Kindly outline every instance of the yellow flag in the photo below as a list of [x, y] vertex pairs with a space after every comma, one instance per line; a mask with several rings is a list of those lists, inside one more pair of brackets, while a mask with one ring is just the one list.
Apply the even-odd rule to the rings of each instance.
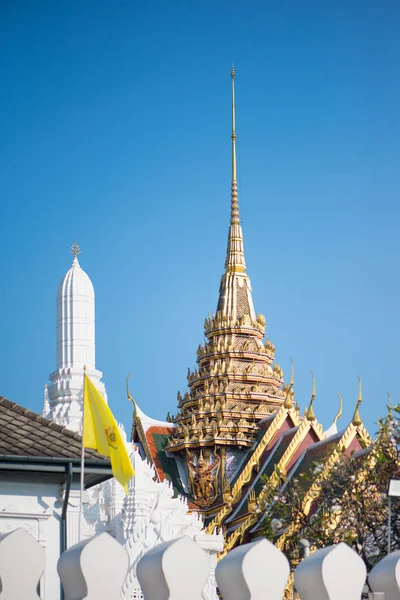
[[114, 477], [119, 481], [124, 488], [126, 493], [128, 493], [128, 483], [133, 476], [134, 472], [124, 441], [116, 421], [109, 407], [98, 390], [87, 375], [84, 376], [84, 400], [83, 443], [84, 447], [94, 449], [105, 456], [109, 456]]

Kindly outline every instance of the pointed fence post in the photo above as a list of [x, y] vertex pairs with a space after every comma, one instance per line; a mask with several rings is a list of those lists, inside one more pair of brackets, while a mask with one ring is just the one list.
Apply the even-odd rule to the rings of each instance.
[[218, 563], [216, 571], [216, 578], [218, 586], [224, 600], [281, 600], [289, 577], [290, 571], [288, 560], [273, 544], [265, 539], [256, 542], [240, 546], [231, 551]]
[[208, 578], [209, 572], [208, 558], [205, 552], [187, 536], [179, 538], [156, 546], [144, 555], [137, 565], [137, 575], [145, 600], [202, 600], [202, 592]]
[[0, 588], [1, 592], [0, 596], [1, 600], [38, 600], [37, 587], [45, 567], [45, 551], [41, 544], [37, 541], [26, 531], [20, 528], [16, 530], [0, 537]]
[[373, 592], [378, 593], [384, 593], [384, 600], [400, 600], [400, 551], [396, 551], [387, 556], [378, 563], [377, 563], [368, 576], [368, 582]]
[[70, 600], [115, 600], [121, 600], [121, 589], [128, 570], [129, 558], [125, 549], [113, 538], [107, 532], [79, 543], [71, 547], [63, 553], [58, 562], [57, 568], [66, 597]]
[[295, 586], [300, 595], [302, 600], [360, 600], [366, 578], [366, 567], [362, 559], [345, 542], [324, 548], [313, 553], [299, 564], [294, 573]]

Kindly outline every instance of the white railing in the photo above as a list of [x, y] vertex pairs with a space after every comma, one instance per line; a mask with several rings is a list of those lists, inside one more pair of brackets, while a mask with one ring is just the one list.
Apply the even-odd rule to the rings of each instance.
[[[66, 600], [120, 600], [122, 587], [129, 565], [128, 556], [124, 548], [106, 532], [76, 545], [62, 554], [57, 567]], [[202, 592], [209, 575], [209, 563], [206, 553], [187, 536], [158, 545], [143, 556], [138, 565], [137, 574], [145, 600], [203, 600]], [[216, 578], [223, 600], [282, 600], [289, 576], [288, 559], [272, 544], [265, 539], [233, 549], [218, 565], [216, 571]], [[341, 543], [315, 552], [305, 559], [295, 570], [294, 579], [297, 592], [302, 600], [360, 600], [367, 577], [366, 568], [361, 558], [345, 544]], [[45, 550], [26, 530], [19, 529], [0, 537], [0, 600], [38, 600], [38, 584], [42, 577], [45, 567]], [[368, 578], [370, 597], [376, 600], [400, 600], [400, 551], [391, 554], [375, 566]], [[58, 600], [47, 596], [44, 600]]]

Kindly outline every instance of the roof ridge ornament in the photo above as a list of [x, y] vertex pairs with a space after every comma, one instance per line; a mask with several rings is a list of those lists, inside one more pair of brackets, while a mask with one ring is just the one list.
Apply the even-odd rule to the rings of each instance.
[[126, 378], [126, 390], [128, 401], [132, 402], [132, 403], [134, 407], [134, 412], [133, 417], [134, 419], [137, 415], [137, 408], [135, 400], [133, 398], [130, 393], [129, 388], [129, 380], [132, 373], [130, 371]]
[[339, 398], [339, 410], [337, 414], [334, 419], [334, 424], [336, 424], [338, 419], [341, 418], [342, 414], [343, 404], [342, 397], [338, 391], [337, 394]]
[[387, 392], [388, 400], [389, 402], [387, 406], [388, 412], [388, 417], [392, 418], [392, 413], [393, 409], [392, 400], [390, 392]]
[[285, 408], [290, 409], [292, 408], [294, 403], [293, 400], [294, 396], [293, 392], [294, 382], [294, 363], [291, 357], [290, 356], [291, 366], [291, 378], [290, 383], [287, 389], [284, 405]]
[[309, 406], [306, 415], [306, 419], [309, 421], [314, 421], [316, 418], [313, 408], [313, 403], [316, 396], [316, 390], [314, 373], [312, 371], [312, 394]]
[[357, 427], [357, 426], [361, 426], [362, 422], [359, 412], [359, 408], [362, 402], [363, 397], [362, 396], [362, 385], [360, 377], [357, 374], [359, 384], [358, 397], [356, 406], [354, 414], [352, 420], [352, 424]]
[[293, 388], [294, 386], [295, 380], [295, 376], [294, 363], [292, 359], [292, 357], [290, 357], [291, 367], [291, 379], [290, 384]]

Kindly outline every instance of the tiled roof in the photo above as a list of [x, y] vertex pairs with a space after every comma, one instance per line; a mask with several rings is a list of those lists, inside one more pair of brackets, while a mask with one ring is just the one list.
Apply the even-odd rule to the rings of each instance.
[[[0, 397], [0, 455], [35, 457], [64, 458], [79, 459], [81, 455], [81, 436], [17, 404], [8, 400], [4, 397]], [[108, 458], [91, 449], [85, 449], [85, 458], [108, 461]]]
[[304, 473], [313, 467], [314, 463], [324, 463], [338, 447], [345, 431], [342, 431], [326, 439], [316, 443], [307, 448], [301, 459], [298, 461], [290, 475], [292, 477], [294, 473]]
[[250, 491], [254, 488], [257, 498], [266, 484], [264, 478], [269, 478], [272, 474], [276, 465], [278, 464], [297, 432], [299, 427], [298, 426], [285, 432], [274, 446], [270, 453], [268, 455], [268, 459], [260, 466], [259, 473], [253, 472], [251, 481], [246, 491], [239, 504], [239, 508], [234, 511], [232, 515], [227, 521], [228, 522], [246, 514], [248, 514], [247, 502], [244, 501], [248, 496]]

